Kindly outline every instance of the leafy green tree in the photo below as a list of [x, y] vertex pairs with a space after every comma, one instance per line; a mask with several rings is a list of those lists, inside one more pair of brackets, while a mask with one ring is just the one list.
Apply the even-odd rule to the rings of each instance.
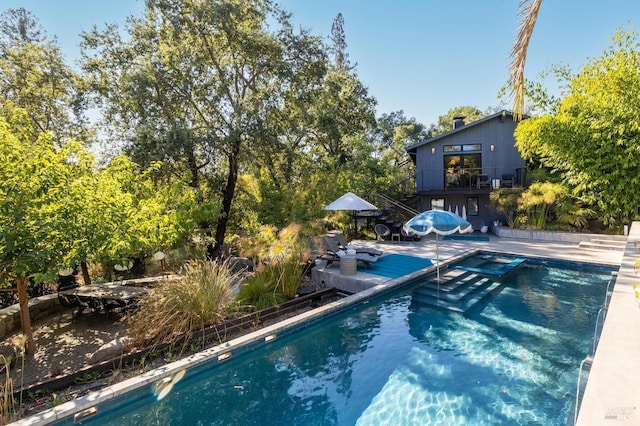
[[334, 64], [340, 69], [347, 69], [350, 67], [348, 59], [348, 54], [346, 50], [347, 45], [344, 27], [344, 19], [342, 14], [338, 13], [332, 25], [330, 38], [331, 42], [331, 49], [334, 55]]
[[387, 113], [377, 119], [377, 124], [373, 138], [381, 144], [383, 149], [393, 147], [401, 143], [405, 147], [418, 143], [432, 136], [426, 129], [424, 124], [418, 123], [414, 117], [410, 118], [406, 118], [403, 110]]
[[256, 155], [255, 166], [248, 169], [241, 182], [238, 203], [232, 210], [231, 219], [235, 218], [239, 229], [257, 231], [263, 223], [283, 227], [290, 223], [313, 223], [322, 213], [322, 208], [336, 192], [349, 190], [363, 193], [376, 187], [375, 183], [379, 176], [388, 172], [379, 165], [381, 155], [374, 140], [369, 135], [373, 134], [375, 129], [374, 109], [375, 101], [358, 79], [355, 68], [348, 63], [343, 23], [339, 15], [334, 22], [328, 49], [321, 47], [331, 54], [334, 61], [326, 74], [313, 74], [322, 78], [305, 85], [306, 90], [304, 96], [288, 96], [283, 108], [269, 118], [272, 123], [277, 124], [278, 143], [265, 144]]
[[[279, 112], [286, 101], [306, 96], [314, 75], [324, 69], [324, 58], [319, 40], [306, 32], [294, 33], [287, 14], [267, 0], [231, 0], [205, 1], [148, 0], [145, 17], [130, 19], [127, 28], [129, 39], [123, 40], [117, 27], [109, 26], [102, 32], [96, 30], [84, 35], [84, 67], [105, 108], [107, 119], [129, 145], [137, 151], [164, 155], [175, 171], [190, 174], [192, 186], [200, 191], [200, 199], [204, 204], [220, 198], [220, 211], [212, 220], [217, 220], [214, 233], [215, 244], [209, 247], [208, 256], [214, 257], [221, 253], [240, 172], [251, 163], [266, 146], [279, 144], [277, 129], [284, 127]], [[201, 223], [203, 229], [213, 228], [211, 223]]]
[[331, 67], [323, 84], [321, 93], [312, 108], [312, 114], [315, 120], [312, 125], [314, 133], [316, 151], [330, 167], [337, 167], [353, 159], [353, 150], [349, 143], [349, 139], [358, 136], [362, 137], [375, 126], [375, 99], [369, 95], [366, 87], [360, 82], [355, 73], [343, 68]]
[[172, 246], [186, 238], [201, 213], [194, 201], [193, 193], [178, 184], [158, 190], [149, 176], [155, 169], [144, 170], [123, 157], [118, 158], [103, 171], [96, 171], [94, 157], [80, 144], [71, 140], [58, 147], [48, 132], [41, 133], [36, 140], [32, 140], [32, 121], [24, 110], [17, 109], [9, 121], [0, 116], [0, 282], [15, 282], [17, 286], [23, 332], [26, 338], [26, 351], [33, 351], [34, 345], [28, 307], [27, 287], [31, 281], [38, 283], [55, 277], [58, 270], [89, 260], [100, 261], [106, 259], [118, 260]]
[[640, 143], [640, 108], [633, 107], [640, 104], [640, 52], [637, 33], [620, 31], [612, 39], [613, 45], [600, 56], [591, 60], [571, 81], [568, 95], [559, 102], [557, 113], [523, 121], [515, 130], [516, 145], [526, 159], [537, 158], [542, 164], [563, 174], [566, 184], [570, 186], [585, 206], [594, 206], [605, 224], [619, 226], [639, 217], [640, 193], [629, 189], [640, 185], [640, 175], [636, 172], [640, 167], [640, 154], [637, 148]]
[[202, 211], [202, 205], [195, 203], [195, 193], [185, 182], [175, 181], [170, 184], [159, 184], [154, 175], [162, 170], [160, 163], [145, 169], [133, 162], [127, 156], [118, 156], [106, 167], [100, 170], [95, 170], [70, 183], [68, 195], [73, 200], [68, 204], [74, 208], [74, 222], [82, 238], [76, 238], [67, 253], [66, 263], [71, 264], [88, 261], [97, 262], [114, 262], [137, 257], [142, 258], [159, 250], [167, 250], [179, 244], [183, 244], [194, 230], [201, 216], [210, 215], [212, 211]]
[[461, 107], [456, 107], [450, 110], [444, 115], [438, 117], [438, 122], [436, 125], [432, 125], [429, 131], [432, 137], [445, 133], [449, 131], [453, 130], [454, 117], [460, 116], [464, 117], [465, 123], [470, 123], [478, 120], [487, 115], [486, 113], [473, 106], [459, 106]]
[[375, 127], [375, 110], [376, 100], [368, 94], [368, 90], [357, 77], [355, 67], [350, 65], [346, 49], [347, 45], [342, 14], [338, 14], [332, 25], [329, 49], [334, 55], [334, 62], [330, 65], [319, 92], [316, 92], [311, 107], [312, 120], [311, 125], [315, 159], [330, 168], [339, 167], [349, 161], [353, 160], [354, 151], [349, 141], [355, 138], [361, 138]]
[[32, 131], [31, 140], [37, 139], [39, 133], [49, 131], [58, 145], [62, 145], [66, 138], [89, 141], [91, 136], [84, 113], [84, 101], [77, 74], [66, 63], [55, 38], [49, 38], [35, 17], [23, 8], [6, 10], [0, 17], [0, 85], [3, 89], [0, 95], [0, 115], [11, 116], [15, 108], [24, 108], [33, 124], [29, 127]]
[[77, 143], [69, 143], [57, 150], [49, 133], [43, 133], [34, 141], [28, 128], [32, 120], [25, 113], [17, 110], [10, 125], [4, 118], [0, 119], [0, 275], [3, 280], [14, 281], [17, 285], [22, 329], [26, 339], [25, 351], [30, 352], [35, 348], [29, 315], [27, 289], [30, 279], [40, 282], [64, 266], [64, 259], [77, 234], [71, 211], [68, 189], [75, 178], [87, 164], [87, 155]]
[[17, 45], [28, 43], [41, 43], [46, 41], [46, 36], [37, 19], [31, 12], [23, 8], [16, 9], [8, 9], [0, 15], [0, 49], [4, 52]]

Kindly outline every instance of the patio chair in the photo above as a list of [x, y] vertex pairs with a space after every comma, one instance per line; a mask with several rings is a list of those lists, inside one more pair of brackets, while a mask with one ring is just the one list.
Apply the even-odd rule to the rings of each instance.
[[115, 311], [124, 312], [130, 304], [126, 301], [115, 299], [104, 299], [102, 302], [102, 306], [108, 319], [109, 315], [110, 317], [111, 312]]
[[[333, 262], [339, 262], [342, 257], [348, 256], [347, 253], [339, 248], [335, 240], [332, 238], [325, 236], [323, 239], [326, 248], [326, 252], [318, 258], [326, 261], [326, 266], [330, 266]], [[355, 256], [356, 260], [364, 264], [365, 268], [369, 268], [371, 263], [376, 262], [380, 256], [375, 256], [365, 253], [358, 253], [356, 252]]]
[[339, 233], [334, 235], [334, 238], [337, 243], [339, 248], [343, 250], [351, 249], [355, 249], [357, 253], [364, 253], [376, 256], [382, 255], [383, 251], [374, 248], [362, 247], [355, 247], [348, 243], [346, 239], [343, 234]]
[[418, 236], [413, 230], [406, 231], [403, 226], [400, 231], [402, 236], [405, 239], [403, 240], [417, 241], [415, 240], [419, 237]]
[[490, 180], [487, 174], [478, 174], [477, 177], [477, 188], [479, 189], [486, 188], [490, 188]]
[[501, 186], [507, 188], [511, 188], [514, 186], [514, 182], [515, 178], [513, 174], [503, 174], [501, 180]]
[[79, 312], [81, 305], [77, 297], [77, 296], [70, 295], [58, 293], [58, 299], [60, 307], [60, 313], [59, 317], [58, 324], [60, 324], [62, 315], [66, 308], [70, 310], [72, 315], [71, 318], [71, 323], [75, 319], [78, 314], [73, 311], [77, 308]]
[[391, 235], [391, 231], [387, 225], [381, 223], [374, 225], [374, 232], [375, 232], [377, 236], [381, 237], [383, 239]]

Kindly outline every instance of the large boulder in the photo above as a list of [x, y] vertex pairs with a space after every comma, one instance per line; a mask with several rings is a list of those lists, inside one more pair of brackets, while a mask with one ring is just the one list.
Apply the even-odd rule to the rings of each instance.
[[132, 339], [129, 337], [121, 337], [104, 344], [89, 357], [89, 364], [96, 364], [104, 361], [122, 356], [130, 351], [132, 344]]
[[233, 257], [233, 256], [229, 258], [229, 266], [232, 273], [249, 273], [253, 272], [254, 268], [252, 261], [250, 259], [243, 257]]

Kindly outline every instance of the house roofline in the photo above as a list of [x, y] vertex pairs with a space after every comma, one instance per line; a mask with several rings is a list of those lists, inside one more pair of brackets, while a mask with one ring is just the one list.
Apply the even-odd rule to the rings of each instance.
[[[429, 139], [425, 140], [413, 145], [406, 148], [406, 151], [410, 154], [415, 154], [416, 150], [420, 147], [431, 143], [454, 134], [468, 129], [488, 121], [492, 120], [501, 116], [508, 116], [513, 117], [513, 113], [511, 111], [503, 110], [473, 122], [449, 131]], [[530, 118], [523, 114], [523, 119]]]

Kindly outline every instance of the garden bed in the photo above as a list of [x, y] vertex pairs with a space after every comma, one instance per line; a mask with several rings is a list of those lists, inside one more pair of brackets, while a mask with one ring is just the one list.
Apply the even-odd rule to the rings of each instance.
[[[317, 289], [311, 293], [300, 296], [274, 307], [228, 319], [193, 335], [189, 338], [182, 338], [173, 343], [140, 349], [106, 361], [83, 367], [69, 374], [62, 375], [25, 386], [14, 394], [16, 401], [23, 401], [23, 416], [28, 416], [57, 404], [71, 400], [142, 372], [144, 365], [154, 368], [212, 346], [309, 310], [350, 295], [335, 288]], [[179, 354], [166, 357], [162, 355], [177, 350]], [[117, 380], [113, 378], [115, 372], [124, 373]], [[64, 400], [60, 400], [60, 391], [64, 391]]]

